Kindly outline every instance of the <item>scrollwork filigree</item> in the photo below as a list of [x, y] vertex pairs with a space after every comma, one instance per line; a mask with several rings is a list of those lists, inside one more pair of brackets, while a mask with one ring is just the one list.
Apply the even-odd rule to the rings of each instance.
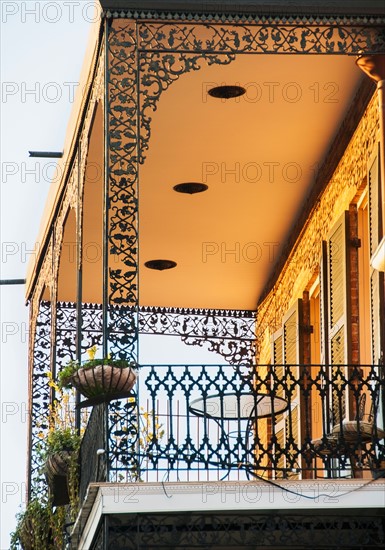
[[333, 54], [356, 55], [361, 50], [371, 53], [377, 53], [383, 51], [385, 37], [383, 29], [365, 25], [322, 24], [318, 25], [306, 23], [296, 24], [231, 25], [192, 23], [157, 23], [139, 23], [139, 47], [146, 51], [160, 51], [199, 52], [203, 55], [220, 52], [233, 54], [237, 53], [320, 54]]
[[[108, 227], [109, 261], [108, 273], [109, 281], [109, 304], [119, 304], [137, 308], [138, 300], [138, 259], [138, 204], [137, 195], [138, 173], [138, 144], [137, 119], [138, 115], [137, 96], [137, 52], [135, 24], [114, 22], [107, 27], [108, 31], [107, 72], [106, 76], [108, 125], [107, 132], [107, 155], [108, 159], [106, 168], [108, 181]], [[118, 338], [114, 328], [116, 321], [115, 312], [112, 307], [109, 312], [109, 341], [123, 354], [137, 361], [137, 342], [138, 334], [135, 313], [133, 313], [130, 324], [133, 330], [126, 334], [123, 340]]]
[[140, 95], [141, 99], [140, 108], [140, 163], [143, 164], [145, 160], [144, 152], [149, 149], [149, 144], [151, 133], [151, 113], [156, 111], [158, 102], [162, 93], [166, 91], [172, 83], [176, 81], [184, 74], [194, 71], [199, 71], [205, 62], [210, 66], [216, 64], [223, 65], [227, 65], [235, 60], [235, 55], [229, 54], [212, 54], [207, 56], [202, 53], [196, 55], [176, 54], [163, 54], [142, 52], [139, 57], [140, 84]]

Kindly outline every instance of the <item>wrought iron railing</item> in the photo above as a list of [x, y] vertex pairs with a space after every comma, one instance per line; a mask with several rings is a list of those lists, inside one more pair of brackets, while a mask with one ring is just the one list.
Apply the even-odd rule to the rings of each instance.
[[[384, 423], [384, 379], [382, 366], [267, 365], [251, 370], [245, 367], [224, 365], [182, 365], [164, 366], [147, 365], [140, 367], [136, 386], [131, 398], [111, 402], [106, 409], [108, 416], [108, 440], [104, 443], [108, 481], [176, 481], [225, 480], [261, 478], [277, 479], [288, 478], [361, 477], [364, 470], [371, 471], [375, 477], [385, 466]], [[102, 433], [104, 418], [93, 411], [83, 439], [82, 452], [88, 457], [95, 453], [93, 437], [87, 437], [89, 433]], [[82, 471], [82, 488], [95, 479], [95, 472]]]

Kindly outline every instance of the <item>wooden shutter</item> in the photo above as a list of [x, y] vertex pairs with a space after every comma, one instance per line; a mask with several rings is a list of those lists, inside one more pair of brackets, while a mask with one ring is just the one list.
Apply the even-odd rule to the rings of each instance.
[[329, 356], [332, 364], [345, 363], [349, 363], [350, 355], [348, 344], [349, 338], [347, 329], [349, 308], [349, 290], [348, 286], [349, 276], [349, 260], [347, 252], [348, 226], [348, 214], [346, 211], [333, 228], [330, 234], [327, 245], [328, 269], [328, 309], [329, 313], [328, 318], [328, 328], [330, 336], [329, 341]]
[[[384, 283], [384, 274], [370, 267], [370, 307], [371, 329], [371, 344], [372, 360], [373, 364], [377, 364], [381, 357], [384, 345], [383, 338], [383, 325], [384, 293], [383, 295]], [[372, 256], [379, 244], [383, 234], [381, 210], [380, 169], [380, 158], [378, 148], [369, 163], [368, 174], [369, 206], [369, 240], [370, 256]]]
[[[272, 364], [271, 368], [273, 372], [272, 381], [272, 388], [276, 395], [283, 398], [285, 397], [284, 392], [284, 383], [283, 348], [283, 333], [282, 329], [280, 329], [274, 333], [272, 341]], [[285, 433], [284, 424], [282, 421], [285, 415], [279, 415], [275, 417], [275, 424], [271, 424], [271, 432], [277, 437], [278, 449], [285, 447]], [[285, 468], [286, 459], [283, 453], [278, 450], [280, 454], [276, 466], [278, 469], [278, 473], [274, 477], [282, 477], [281, 471]]]
[[[328, 310], [329, 306], [328, 293], [328, 262], [327, 253], [328, 245], [327, 241], [322, 241], [319, 271], [320, 291], [319, 295], [320, 297], [320, 356], [321, 368], [323, 372], [327, 372], [329, 368], [329, 317]], [[330, 422], [330, 395], [328, 395], [326, 400], [323, 403], [323, 414], [328, 426]]]
[[325, 365], [329, 364], [329, 333], [328, 310], [328, 287], [327, 280], [328, 282], [327, 267], [327, 242], [322, 240], [321, 254], [319, 270], [320, 292], [320, 355], [321, 363]]
[[[328, 278], [328, 241], [322, 241], [321, 246], [321, 253], [319, 267], [319, 312], [320, 334], [320, 370], [328, 376], [329, 370], [329, 321]], [[331, 395], [327, 394], [326, 399], [321, 399], [318, 392], [316, 390], [315, 393], [312, 397], [315, 401], [320, 403], [320, 414], [322, 409], [322, 413], [324, 421], [323, 427], [330, 425], [330, 403]]]
[[[300, 373], [298, 364], [302, 362], [303, 354], [303, 348], [302, 337], [300, 328], [302, 324], [302, 300], [298, 300], [296, 304], [287, 312], [283, 319], [282, 329], [278, 331], [273, 335], [272, 347], [272, 362], [274, 370], [275, 390], [277, 395], [288, 400], [290, 405], [290, 411], [282, 414], [275, 418], [275, 425], [272, 426], [272, 431], [276, 434], [279, 444], [284, 447], [288, 445], [288, 438], [292, 438], [297, 446], [301, 446], [300, 435], [299, 394], [298, 382]], [[276, 466], [280, 469], [287, 469], [290, 465], [290, 456], [286, 456], [280, 455]], [[282, 472], [278, 472], [277, 476], [282, 478]], [[276, 383], [282, 380], [282, 384]], [[292, 386], [292, 390], [287, 390]]]
[[369, 163], [368, 174], [369, 206], [369, 218], [370, 240], [370, 254], [372, 255], [377, 248], [382, 238], [383, 234], [381, 210], [381, 199], [380, 176], [379, 178], [380, 170], [380, 159], [379, 150], [376, 150]]
[[[288, 381], [291, 377], [296, 380], [299, 380], [300, 374], [298, 365], [303, 363], [303, 349], [302, 332], [301, 328], [303, 323], [302, 320], [302, 300], [298, 299], [296, 303], [286, 314], [283, 319], [283, 362], [285, 366], [285, 376]], [[294, 391], [288, 397], [293, 401], [297, 402], [298, 400], [299, 393], [297, 384]]]
[[275, 393], [280, 397], [284, 397], [283, 385], [278, 382], [283, 381], [284, 377], [283, 356], [283, 343], [282, 328], [273, 335], [272, 350], [272, 360], [273, 380], [273, 385]]
[[[292, 392], [287, 391], [285, 397], [288, 399], [290, 406], [285, 419], [285, 430], [286, 442], [292, 439], [298, 447], [301, 447], [301, 428], [300, 399], [299, 382], [301, 373], [299, 365], [303, 363], [303, 345], [302, 332], [301, 328], [303, 324], [302, 305], [302, 300], [299, 299], [293, 307], [288, 311], [283, 320], [283, 351], [286, 382], [288, 386], [292, 378], [296, 383]], [[298, 467], [301, 467], [301, 460], [298, 454], [297, 462]], [[290, 455], [287, 461], [287, 466], [290, 467]], [[290, 477], [298, 477], [298, 475], [290, 473]]]
[[[331, 230], [327, 242], [327, 298], [328, 304], [327, 311], [328, 357], [331, 368], [332, 379], [338, 376], [339, 370], [347, 377], [347, 370], [345, 366], [351, 362], [351, 349], [350, 342], [351, 338], [350, 323], [350, 288], [349, 284], [350, 278], [350, 264], [348, 244], [349, 227], [348, 220], [348, 212], [345, 212]], [[336, 389], [332, 390], [332, 413], [334, 425], [340, 421], [340, 411], [344, 418], [348, 415], [346, 390], [342, 393]]]

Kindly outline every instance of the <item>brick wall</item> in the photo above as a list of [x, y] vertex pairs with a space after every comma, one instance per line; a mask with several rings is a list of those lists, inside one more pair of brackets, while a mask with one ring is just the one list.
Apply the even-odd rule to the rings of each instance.
[[[367, 174], [367, 162], [376, 142], [379, 128], [378, 106], [376, 96], [373, 96], [352, 138], [331, 179], [313, 209], [274, 286], [258, 308], [257, 325], [257, 336], [258, 350], [257, 359], [260, 364], [268, 363], [271, 357], [271, 336], [280, 325], [284, 314], [298, 298], [302, 298], [305, 291], [318, 272], [322, 241], [344, 211], [350, 208], [351, 228], [354, 234], [357, 235], [357, 224], [355, 210], [351, 205]], [[353, 359], [358, 360], [359, 351], [358, 334], [358, 269], [357, 248], [350, 247], [353, 251], [350, 257], [350, 267], [352, 271], [352, 297], [353, 333], [357, 342], [353, 350]]]

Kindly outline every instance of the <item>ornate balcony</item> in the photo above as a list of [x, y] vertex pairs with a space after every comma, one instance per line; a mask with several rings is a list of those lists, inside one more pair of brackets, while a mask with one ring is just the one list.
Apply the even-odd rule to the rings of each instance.
[[90, 483], [99, 481], [122, 482], [172, 482], [266, 480], [331, 478], [379, 476], [385, 459], [383, 404], [384, 388], [383, 366], [268, 365], [254, 367], [222, 365], [144, 365], [139, 368], [138, 381], [130, 398], [94, 407], [84, 434], [81, 450], [81, 499]]
[[[75, 112], [61, 164], [63, 174], [50, 197], [39, 250], [28, 276], [27, 297], [31, 304], [29, 474], [27, 500], [41, 502], [43, 496], [50, 515], [56, 504], [47, 485], [41, 451], [56, 425], [59, 375], [74, 376], [70, 368], [88, 371], [69, 400], [76, 438], [81, 433], [78, 494], [78, 450], [67, 476], [57, 475], [68, 493], [59, 503], [69, 502], [70, 535], [75, 548], [187, 547], [191, 532], [206, 533], [195, 547], [215, 547], [220, 532], [250, 531], [241, 544], [235, 536], [234, 547], [268, 546], [269, 531], [276, 530], [275, 548], [290, 531], [307, 533], [295, 546], [354, 546], [376, 530], [376, 541], [383, 544], [382, 515], [382, 481], [370, 483], [385, 472], [385, 397], [383, 356], [383, 276], [368, 267], [382, 236], [380, 228], [383, 162], [377, 135], [384, 137], [372, 81], [363, 81], [353, 58], [359, 53], [383, 63], [384, 20], [377, 8], [329, 9], [320, 14], [312, 1], [302, 8], [266, 6], [261, 12], [248, 2], [224, 9], [215, 1], [199, 8], [195, 3], [106, 0], [85, 63], [83, 93]], [[319, 517], [330, 502], [337, 481], [340, 512], [351, 509], [339, 528], [329, 514], [321, 524], [307, 518], [279, 520], [293, 504], [285, 499], [293, 482], [309, 493], [317, 486], [328, 485], [327, 502], [316, 502]], [[274, 505], [274, 525], [261, 516], [268, 508], [266, 490], [249, 518], [249, 500], [243, 509], [218, 501], [205, 507], [193, 491], [207, 484], [280, 490]], [[142, 361], [142, 334], [172, 337], [217, 354], [213, 364], [174, 364], [171, 354]], [[138, 369], [123, 388], [113, 383], [112, 357]], [[140, 506], [131, 507], [114, 495], [135, 488], [145, 493]], [[171, 532], [162, 543], [143, 543], [132, 534], [150, 531]], [[87, 351], [100, 348], [98, 377], [83, 364]], [[364, 506], [373, 509], [373, 525], [361, 517]], [[189, 198], [192, 185], [209, 192]], [[106, 366], [110, 369], [108, 392], [104, 383]], [[168, 492], [179, 491], [179, 499], [170, 500]]]

